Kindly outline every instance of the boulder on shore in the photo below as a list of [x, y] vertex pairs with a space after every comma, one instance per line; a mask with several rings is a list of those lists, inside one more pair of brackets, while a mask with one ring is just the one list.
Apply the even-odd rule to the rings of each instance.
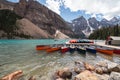
[[55, 74], [55, 79], [59, 79], [58, 80], [62, 78], [63, 79], [71, 79], [72, 77], [72, 73], [69, 68], [63, 68], [65, 69], [58, 70]]
[[119, 72], [120, 72], [120, 65], [119, 65], [116, 63], [105, 60], [105, 61], [100, 62], [96, 64], [96, 68], [95, 69], [96, 73], [100, 74], [107, 73], [111, 73], [112, 71]]
[[91, 72], [87, 70], [85, 71], [84, 71], [79, 74], [75, 76], [74, 80], [99, 80], [97, 76], [96, 76]]
[[109, 75], [108, 74], [104, 74], [100, 75], [101, 74], [94, 73], [99, 79], [100, 80], [108, 80], [109, 79]]
[[120, 80], [120, 73], [116, 72], [111, 72], [109, 80]]

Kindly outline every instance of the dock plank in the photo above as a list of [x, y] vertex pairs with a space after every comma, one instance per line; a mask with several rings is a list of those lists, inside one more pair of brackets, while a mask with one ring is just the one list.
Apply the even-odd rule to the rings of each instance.
[[103, 42], [95, 42], [95, 44], [93, 45], [99, 46], [111, 48], [116, 49], [120, 49], [120, 46], [108, 45], [105, 44], [105, 41], [101, 41]]

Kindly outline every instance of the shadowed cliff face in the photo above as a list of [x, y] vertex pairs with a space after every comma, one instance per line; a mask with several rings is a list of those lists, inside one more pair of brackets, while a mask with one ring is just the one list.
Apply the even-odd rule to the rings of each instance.
[[37, 2], [38, 1], [31, 0], [25, 1], [27, 0], [20, 0], [20, 2], [16, 4], [15, 3], [14, 11], [19, 15], [25, 18], [26, 18], [42, 29], [46, 31], [51, 35], [54, 35], [56, 30], [59, 30], [64, 33], [70, 36], [74, 35], [73, 34], [72, 30], [68, 26], [66, 23], [60, 16], [53, 12], [43, 5]]

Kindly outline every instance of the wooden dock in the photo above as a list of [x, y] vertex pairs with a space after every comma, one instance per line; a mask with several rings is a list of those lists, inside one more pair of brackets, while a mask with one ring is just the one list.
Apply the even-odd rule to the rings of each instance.
[[108, 45], [105, 44], [105, 41], [101, 41], [103, 42], [95, 42], [94, 45], [97, 46], [106, 47], [114, 49], [120, 49], [120, 46]]
[[90, 46], [103, 47], [114, 49], [120, 49], [120, 46], [108, 45], [105, 44], [105, 41], [97, 41], [93, 43], [68, 43], [67, 41], [66, 45], [70, 45], [83, 46]]

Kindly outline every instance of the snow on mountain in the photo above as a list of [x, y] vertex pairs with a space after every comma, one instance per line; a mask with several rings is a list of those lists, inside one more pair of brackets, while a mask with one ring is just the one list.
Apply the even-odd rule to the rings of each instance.
[[113, 26], [117, 24], [120, 25], [120, 18], [117, 18], [115, 17], [108, 21], [107, 19], [103, 19], [100, 21], [99, 21], [94, 17], [90, 18], [87, 20], [82, 16], [77, 18], [73, 20], [72, 21], [73, 27], [71, 27], [75, 29], [73, 29], [74, 31], [74, 32], [78, 34], [82, 32], [83, 33], [84, 33], [87, 38], [94, 30], [95, 30], [99, 29], [103, 27]]

